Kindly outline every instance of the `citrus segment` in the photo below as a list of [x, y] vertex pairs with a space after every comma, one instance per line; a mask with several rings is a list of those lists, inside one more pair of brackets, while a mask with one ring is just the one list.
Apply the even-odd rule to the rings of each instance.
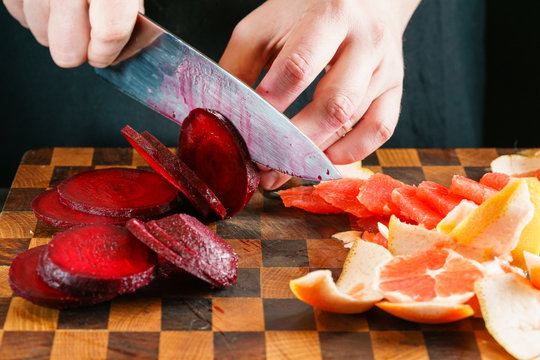
[[524, 259], [526, 263], [528, 274], [532, 284], [537, 288], [540, 289], [540, 256], [524, 251]]
[[448, 248], [454, 247], [454, 242], [453, 238], [446, 234], [431, 230], [426, 229], [420, 226], [408, 224], [400, 221], [397, 217], [392, 216], [389, 223], [388, 250], [395, 256], [414, 254], [420, 252], [425, 251], [433, 247]]
[[476, 283], [475, 288], [487, 330], [505, 350], [515, 357], [521, 359], [535, 359], [540, 358], [540, 305], [540, 290], [536, 289], [525, 278], [512, 273], [489, 277], [480, 280]]
[[382, 292], [386, 299], [393, 302], [427, 302], [431, 301], [438, 302], [464, 303], [474, 295], [474, 282], [484, 276], [483, 268], [478, 262], [465, 258], [451, 249], [432, 248], [426, 251], [411, 255], [398, 256], [377, 268], [376, 272], [375, 287]]
[[531, 202], [527, 182], [523, 179], [512, 182], [499, 192], [483, 203], [452, 230], [449, 234], [460, 244], [480, 251], [477, 260], [488, 260], [493, 257], [509, 253], [517, 244], [523, 229], [533, 216], [534, 208]]
[[444, 186], [431, 181], [423, 181], [418, 185], [417, 196], [424, 202], [440, 214], [444, 216], [448, 214], [453, 209], [463, 200], [463, 197], [452, 193]]
[[495, 172], [491, 172], [483, 175], [481, 179], [480, 178], [480, 183], [495, 189], [498, 190], [502, 190], [503, 187], [507, 185], [511, 178], [509, 175], [501, 173]]
[[498, 192], [494, 189], [478, 182], [460, 175], [453, 175], [452, 182], [450, 187], [450, 191], [454, 194], [461, 196], [474, 202], [477, 204], [481, 204], [482, 203], [492, 196]]
[[385, 248], [388, 248], [388, 240], [379, 232], [375, 233], [371, 233], [371, 232], [366, 231], [361, 236], [362, 240], [373, 243], [377, 244]]
[[374, 214], [358, 201], [357, 196], [359, 192], [359, 188], [364, 184], [365, 180], [361, 179], [345, 178], [337, 180], [321, 182], [320, 184], [316, 185], [313, 193], [315, 196], [319, 196], [329, 204], [361, 218], [365, 217], [369, 217]]
[[358, 200], [369, 209], [368, 210], [376, 214], [383, 215], [399, 214], [399, 209], [392, 201], [392, 197], [391, 195], [393, 190], [404, 185], [404, 183], [394, 179], [388, 175], [376, 173], [366, 180], [363, 186], [361, 186], [358, 195]]
[[383, 301], [375, 304], [375, 305], [386, 312], [405, 320], [421, 323], [430, 324], [438, 324], [451, 322], [460, 320], [473, 316], [474, 312], [470, 305], [464, 304], [441, 303], [431, 302], [397, 303], [387, 301]]
[[477, 204], [471, 201], [467, 200], [462, 200], [459, 204], [442, 219], [436, 227], [437, 231], [448, 234], [460, 223], [472, 213], [478, 206]]
[[391, 195], [391, 198], [394, 204], [399, 207], [402, 214], [420, 224], [424, 225], [427, 229], [431, 229], [435, 228], [442, 218], [442, 216], [427, 205], [419, 198], [415, 195], [417, 191], [416, 187], [407, 185], [394, 189]]
[[286, 207], [296, 207], [314, 213], [342, 213], [342, 210], [328, 203], [318, 195], [314, 194], [314, 186], [299, 186], [279, 191], [278, 193]]
[[349, 178], [366, 179], [373, 175], [373, 171], [370, 170], [362, 166], [361, 160], [348, 164], [334, 165], [335, 167], [342, 176], [342, 178]]
[[513, 265], [520, 267], [522, 270], [526, 268], [525, 262], [523, 258], [523, 252], [527, 251], [534, 254], [540, 254], [540, 182], [535, 178], [526, 178], [525, 180], [528, 186], [530, 196], [530, 200], [534, 207], [534, 210], [532, 218], [523, 229], [517, 244], [511, 253], [514, 260]]

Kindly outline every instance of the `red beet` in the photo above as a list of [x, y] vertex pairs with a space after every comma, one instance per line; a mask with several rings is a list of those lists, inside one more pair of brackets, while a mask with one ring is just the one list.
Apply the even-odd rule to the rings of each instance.
[[165, 244], [153, 234], [145, 223], [136, 219], [131, 219], [126, 225], [129, 231], [141, 241], [154, 251], [165, 259], [171, 264], [215, 286], [222, 286], [204, 273], [198, 264], [198, 255], [194, 250], [187, 248], [180, 244], [176, 244], [176, 247], [173, 249]]
[[124, 168], [110, 168], [98, 170], [92, 170], [81, 173], [67, 179], [58, 185], [57, 189], [60, 201], [65, 205], [75, 210], [98, 215], [118, 217], [151, 217], [165, 214], [177, 205], [177, 190], [159, 175], [149, 171]]
[[177, 155], [208, 185], [221, 201], [227, 210], [227, 215], [231, 216], [239, 212], [248, 202], [257, 188], [260, 178], [259, 173], [254, 164], [251, 160], [243, 138], [231, 122], [222, 115], [213, 111], [199, 108], [192, 111], [183, 122], [181, 128]]
[[198, 220], [186, 214], [176, 214], [165, 218], [145, 223], [135, 219], [130, 220], [125, 226], [143, 242], [170, 262], [209, 283], [215, 286], [229, 286], [236, 281], [238, 261], [238, 257], [232, 248], [223, 240]]
[[154, 269], [157, 262], [156, 254], [150, 250], [127, 230], [123, 227], [107, 224], [91, 224], [66, 230], [54, 236], [43, 253], [37, 268], [37, 272], [48, 285], [70, 293], [79, 295], [104, 294], [120, 294], [134, 291], [148, 284], [154, 277]]
[[59, 200], [57, 189], [52, 189], [43, 192], [36, 197], [32, 202], [31, 205], [35, 215], [38, 219], [49, 225], [60, 228], [65, 229], [75, 226], [94, 223], [106, 223], [118, 225], [123, 225], [131, 218], [113, 217], [90, 214], [74, 210], [62, 204]]
[[154, 170], [160, 174], [184, 194], [193, 206], [206, 218], [209, 214], [215, 213], [223, 219], [226, 213], [225, 209], [218, 198], [195, 173], [168, 149], [168, 148], [147, 132], [140, 134], [127, 125], [121, 132], [131, 144], [143, 157]]
[[106, 295], [94, 294], [90, 296], [76, 296], [53, 288], [46, 284], [38, 275], [36, 270], [39, 260], [48, 245], [42, 245], [28, 250], [18, 255], [13, 261], [9, 270], [9, 283], [15, 294], [37, 305], [61, 309], [92, 305], [113, 299], [114, 295]]

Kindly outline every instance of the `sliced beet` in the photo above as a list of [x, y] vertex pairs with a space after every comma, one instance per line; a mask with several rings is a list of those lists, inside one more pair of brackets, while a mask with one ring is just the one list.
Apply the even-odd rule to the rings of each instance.
[[121, 133], [148, 163], [154, 170], [160, 174], [178, 189], [182, 192], [199, 213], [205, 217], [213, 213], [217, 214], [220, 218], [224, 218], [226, 213], [225, 209], [218, 198], [206, 184], [185, 164], [164, 145], [149, 133], [140, 134], [130, 127], [127, 126], [122, 129]]
[[57, 189], [60, 201], [65, 205], [75, 210], [98, 215], [117, 217], [151, 217], [165, 214], [177, 205], [177, 190], [163, 178], [156, 173], [144, 170], [124, 168], [109, 168], [105, 169], [86, 171], [68, 178], [58, 185]]
[[25, 251], [17, 256], [13, 261], [9, 270], [9, 283], [15, 295], [19, 296], [35, 304], [42, 306], [61, 309], [92, 305], [113, 299], [114, 295], [108, 294], [93, 294], [89, 296], [76, 296], [51, 287], [45, 283], [37, 273], [36, 268], [40, 258], [48, 245], [42, 245]]
[[82, 295], [88, 295], [97, 293], [106, 294], [120, 294], [134, 291], [148, 284], [154, 277], [154, 269], [157, 262], [156, 254], [149, 249], [135, 237], [124, 227], [107, 224], [91, 224], [66, 230], [54, 236], [43, 253], [37, 268], [37, 272], [48, 285], [73, 294]]
[[31, 203], [32, 208], [36, 217], [37, 218], [47, 224], [58, 228], [67, 229], [74, 226], [78, 226], [86, 224], [99, 223], [107, 223], [117, 225], [124, 225], [130, 218], [103, 216], [86, 213], [74, 210], [66, 206], [60, 202], [57, 190], [54, 188], [40, 193]]
[[[221, 286], [221, 284], [215, 281], [204, 273], [198, 264], [198, 254], [193, 250], [185, 247], [180, 244], [174, 250], [162, 242], [151, 233], [147, 225], [143, 222], [137, 219], [132, 219], [126, 223], [127, 229], [142, 242], [170, 263], [180, 269], [182, 269], [214, 286]], [[167, 269], [167, 274], [172, 272], [171, 269]]]
[[220, 113], [210, 110], [198, 108], [191, 111], [187, 118], [183, 121], [180, 133], [177, 155], [183, 161], [212, 189], [227, 210], [227, 215], [231, 216], [239, 212], [248, 202], [257, 188], [260, 178], [259, 173], [254, 164], [251, 160], [243, 138], [233, 124]]

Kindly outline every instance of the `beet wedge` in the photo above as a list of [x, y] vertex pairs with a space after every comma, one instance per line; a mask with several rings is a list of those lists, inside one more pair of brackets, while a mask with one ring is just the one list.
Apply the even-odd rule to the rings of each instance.
[[65, 205], [75, 210], [98, 215], [117, 217], [150, 217], [164, 215], [177, 205], [177, 190], [163, 178], [156, 173], [144, 170], [124, 168], [109, 168], [105, 169], [86, 171], [68, 178], [58, 185], [57, 189], [60, 201]]
[[102, 302], [111, 300], [115, 294], [95, 294], [88, 296], [76, 296], [51, 287], [45, 283], [37, 273], [36, 269], [40, 258], [48, 245], [42, 245], [25, 251], [17, 256], [13, 261], [9, 270], [9, 283], [15, 295], [19, 296], [37, 305], [53, 308], [62, 309], [86, 306], [90, 306]]
[[51, 226], [59, 228], [65, 229], [86, 224], [101, 223], [105, 223], [117, 225], [124, 225], [131, 217], [115, 217], [96, 215], [82, 212], [71, 209], [60, 202], [57, 190], [54, 188], [43, 192], [33, 199], [31, 206], [36, 218]]
[[[175, 214], [164, 218], [144, 223], [135, 219], [129, 221], [126, 226], [134, 235], [172, 263], [215, 286], [229, 286], [236, 282], [238, 262], [238, 256], [226, 242], [194, 217], [184, 214]], [[171, 256], [172, 251], [176, 256]]]
[[51, 287], [77, 295], [108, 294], [120, 294], [134, 291], [148, 284], [155, 276], [154, 271], [157, 261], [157, 256], [134, 236], [124, 227], [107, 224], [91, 224], [66, 230], [54, 236], [41, 256], [37, 269], [38, 274]]
[[184, 162], [212, 189], [227, 210], [227, 216], [232, 216], [244, 208], [256, 190], [260, 180], [259, 171], [251, 160], [244, 140], [234, 125], [220, 113], [210, 110], [198, 108], [191, 111], [182, 124], [179, 139], [177, 155]]
[[[169, 247], [158, 239], [149, 229], [145, 223], [137, 219], [131, 219], [126, 225], [127, 229], [142, 242], [166, 260], [172, 265], [187, 272], [204, 281], [214, 286], [221, 287], [220, 283], [214, 280], [204, 273], [198, 264], [199, 260], [198, 254], [194, 251], [179, 244], [173, 249]], [[172, 272], [170, 268], [167, 272]]]
[[217, 214], [222, 220], [226, 213], [225, 209], [218, 198], [212, 191], [197, 175], [165, 146], [149, 133], [140, 134], [130, 127], [126, 125], [121, 131], [122, 134], [136, 150], [148, 163], [152, 168], [166, 179], [186, 196], [186, 197], [193, 206], [202, 216], [207, 217], [211, 214]]

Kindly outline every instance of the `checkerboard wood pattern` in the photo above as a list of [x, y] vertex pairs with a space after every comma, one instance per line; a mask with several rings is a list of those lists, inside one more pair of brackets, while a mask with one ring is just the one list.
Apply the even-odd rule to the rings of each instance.
[[[288, 281], [320, 268], [330, 269], [338, 277], [347, 252], [337, 240], [331, 239], [333, 233], [351, 229], [350, 219], [344, 215], [318, 215], [284, 207], [275, 193], [258, 191], [242, 212], [232, 218], [208, 225], [236, 249], [240, 259], [237, 284], [230, 288], [213, 290], [203, 282], [188, 276], [156, 282], [134, 294], [126, 295], [92, 307], [59, 311], [34, 305], [13, 295], [8, 283], [9, 265], [15, 256], [28, 248], [47, 243], [58, 230], [36, 221], [29, 203], [41, 191], [54, 186], [67, 177], [84, 170], [113, 166], [146, 167], [144, 160], [131, 149], [54, 148], [31, 150], [24, 155], [0, 217], [0, 359], [300, 359], [511, 359], [487, 332], [482, 319], [472, 318], [445, 325], [423, 325], [401, 320], [376, 309], [357, 315], [338, 315], [317, 310], [295, 299], [288, 286]], [[426, 179], [449, 185], [453, 174], [462, 174], [477, 180], [487, 170], [492, 159], [515, 149], [382, 149], [364, 160], [364, 166], [385, 173], [411, 185]], [[295, 178], [287, 186], [299, 185], [303, 182]]]

